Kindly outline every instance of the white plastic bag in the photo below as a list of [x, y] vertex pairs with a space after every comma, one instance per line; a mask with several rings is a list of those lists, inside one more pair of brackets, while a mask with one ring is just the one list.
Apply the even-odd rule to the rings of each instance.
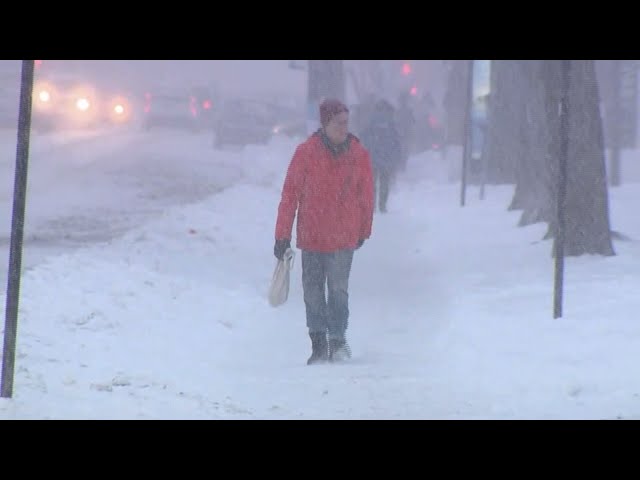
[[290, 282], [290, 271], [292, 270], [294, 261], [295, 253], [291, 248], [288, 248], [285, 253], [282, 260], [278, 260], [274, 271], [268, 294], [268, 299], [271, 306], [276, 307], [283, 305], [287, 301], [288, 297]]

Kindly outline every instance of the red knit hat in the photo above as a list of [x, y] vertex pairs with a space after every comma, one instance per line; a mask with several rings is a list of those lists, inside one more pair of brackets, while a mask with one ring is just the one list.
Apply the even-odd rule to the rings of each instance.
[[331, 120], [335, 116], [341, 113], [345, 112], [349, 113], [349, 110], [345, 104], [340, 101], [336, 99], [325, 99], [321, 104], [319, 108], [320, 112], [320, 121], [322, 126], [325, 127]]

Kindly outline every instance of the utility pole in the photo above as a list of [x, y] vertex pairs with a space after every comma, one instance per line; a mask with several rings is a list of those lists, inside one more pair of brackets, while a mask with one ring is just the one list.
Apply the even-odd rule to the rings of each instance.
[[567, 175], [567, 169], [569, 145], [570, 111], [571, 106], [569, 101], [571, 60], [563, 60], [561, 64], [561, 80], [562, 84], [560, 107], [560, 155], [558, 161], [558, 181], [556, 189], [556, 231], [554, 237], [555, 272], [554, 277], [554, 319], [562, 317], [563, 294], [564, 264], [565, 222], [565, 214]]
[[6, 312], [1, 387], [1, 396], [5, 398], [11, 398], [13, 394], [13, 387], [17, 331], [17, 324], [21, 269], [24, 223], [31, 122], [32, 101], [35, 60], [22, 60], [22, 67], [18, 125], [15, 177], [13, 202], [12, 225], [6, 301]]

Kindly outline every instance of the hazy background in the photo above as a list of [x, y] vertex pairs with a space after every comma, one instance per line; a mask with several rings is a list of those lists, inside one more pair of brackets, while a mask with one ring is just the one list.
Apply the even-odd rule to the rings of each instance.
[[[173, 86], [201, 84], [216, 88], [222, 94], [231, 96], [287, 98], [305, 102], [307, 91], [307, 76], [306, 72], [289, 68], [289, 60], [46, 60], [47, 72], [56, 70], [68, 73], [78, 74], [138, 90], [154, 85], [166, 85]], [[413, 69], [412, 76], [420, 86], [419, 96], [427, 89], [439, 104], [446, 85], [446, 76], [441, 60], [412, 60]], [[20, 60], [0, 60], [0, 88], [17, 91], [20, 71]], [[356, 103], [349, 76], [347, 76], [347, 100], [351, 103]], [[350, 60], [345, 62], [347, 68], [363, 61]]]
[[[47, 60], [47, 64], [50, 69], [57, 69], [75, 72], [126, 83], [133, 87], [143, 88], [148, 85], [164, 84], [175, 85], [209, 84], [230, 95], [255, 96], [278, 94], [301, 97], [306, 94], [306, 73], [288, 68], [288, 60], [114, 60]], [[15, 69], [19, 67], [9, 67]]]

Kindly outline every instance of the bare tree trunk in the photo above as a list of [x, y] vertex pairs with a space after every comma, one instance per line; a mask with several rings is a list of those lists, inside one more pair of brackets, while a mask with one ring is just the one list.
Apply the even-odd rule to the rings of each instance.
[[467, 93], [468, 76], [470, 73], [468, 70], [469, 61], [459, 60], [449, 60], [448, 65], [447, 86], [443, 101], [446, 122], [445, 146], [463, 146], [465, 141], [465, 116], [468, 102]]
[[[600, 112], [598, 88], [593, 60], [572, 60], [569, 96], [569, 151], [567, 172], [565, 256], [579, 256], [585, 254], [615, 255], [611, 238], [602, 120]], [[543, 68], [545, 85], [548, 90], [547, 101], [547, 120], [551, 128], [552, 138], [550, 143], [552, 163], [551, 178], [556, 178], [558, 170], [559, 146], [558, 133], [559, 129], [558, 106], [560, 95], [560, 60], [546, 60]], [[555, 229], [555, 220], [552, 220], [547, 238]], [[556, 186], [551, 189], [555, 199]]]
[[523, 103], [519, 89], [519, 82], [518, 74], [519, 66], [516, 61], [504, 60], [493, 60], [491, 68], [491, 96], [489, 104], [487, 136], [482, 155], [482, 163], [487, 167], [487, 184], [516, 184], [516, 164], [519, 146], [520, 134], [518, 126], [524, 121]]
[[519, 118], [513, 118], [516, 135], [510, 140], [511, 154], [515, 160], [515, 166], [516, 186], [509, 210], [525, 210], [530, 196], [531, 180], [531, 160], [533, 155], [530, 149], [533, 143], [530, 138], [532, 127], [529, 116], [532, 91], [530, 76], [530, 69], [527, 64], [527, 60], [512, 60], [513, 74], [517, 81], [519, 97], [522, 101], [517, 105]]
[[551, 184], [549, 162], [549, 147], [551, 140], [551, 133], [546, 119], [545, 98], [546, 93], [545, 86], [540, 80], [543, 73], [543, 60], [527, 60], [522, 62], [522, 95], [525, 99], [525, 114], [526, 120], [523, 124], [521, 155], [517, 164], [517, 174], [518, 182], [515, 190], [513, 204], [520, 206], [523, 210], [518, 226], [525, 226], [544, 221], [551, 221], [553, 214]]
[[356, 98], [356, 103], [359, 103], [364, 96], [363, 87], [358, 75], [355, 71], [357, 67], [350, 63], [345, 65], [345, 70], [348, 77], [351, 81]]
[[389, 61], [373, 60], [358, 60], [356, 61], [349, 61], [347, 71], [354, 87], [358, 102], [363, 100], [366, 96], [372, 94], [379, 97], [394, 92], [393, 86], [390, 81], [388, 69]]

